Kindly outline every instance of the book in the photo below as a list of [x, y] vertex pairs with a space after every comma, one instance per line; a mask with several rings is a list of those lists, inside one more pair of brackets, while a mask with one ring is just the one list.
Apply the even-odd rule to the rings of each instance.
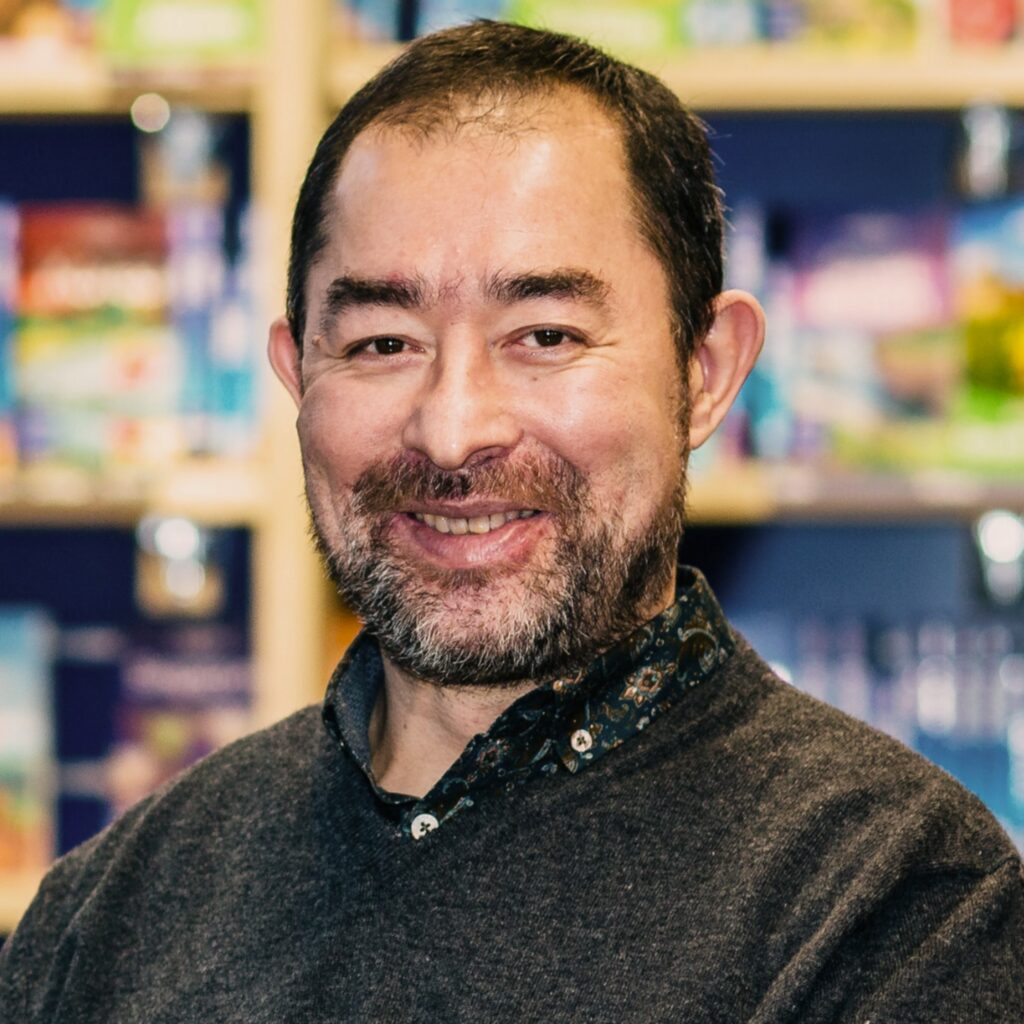
[[54, 853], [52, 802], [54, 785], [51, 710], [51, 687], [55, 632], [47, 613], [34, 607], [0, 607], [0, 873], [34, 872], [46, 868]]
[[61, 203], [0, 209], [0, 275], [17, 272], [12, 302], [6, 306], [0, 293], [0, 469], [16, 460], [29, 467], [70, 466], [93, 474], [145, 477], [188, 455], [249, 456], [259, 430], [257, 286], [252, 247], [252, 214], [244, 210], [240, 217], [236, 260], [228, 262], [224, 204], [196, 195], [151, 208], [105, 203]]
[[963, 379], [951, 415], [950, 442], [955, 462], [982, 466], [994, 473], [1024, 475], [1024, 328], [1024, 199], [1017, 199], [965, 207], [955, 221], [953, 235], [953, 274], [957, 318], [961, 328]]
[[792, 254], [794, 354], [790, 387], [797, 435], [818, 437], [819, 455], [839, 464], [881, 470], [951, 467], [959, 462], [952, 448], [949, 421], [962, 381], [960, 333], [956, 322], [950, 260], [950, 219], [943, 211], [910, 211], [811, 216], [797, 222]]
[[184, 450], [178, 409], [182, 375], [181, 348], [169, 322], [168, 237], [163, 215], [118, 204], [60, 203], [22, 207], [17, 324], [7, 363], [13, 376], [16, 434], [20, 461], [33, 467], [64, 463], [95, 473], [114, 467], [163, 467]]
[[248, 69], [254, 65], [259, 57], [264, 35], [263, 11], [260, 0], [108, 0], [100, 10], [100, 41], [106, 57], [115, 64], [132, 67], [153, 67], [180, 66]]
[[1001, 45], [1011, 41], [1018, 31], [1020, 13], [1017, 0], [946, 0], [950, 40], [956, 44], [972, 46]]
[[510, 0], [506, 14], [510, 20], [582, 37], [613, 52], [656, 52], [669, 50], [681, 41], [680, 6], [678, 0], [635, 0], [629, 3], [622, 0]]
[[17, 209], [12, 203], [0, 201], [0, 485], [12, 475], [17, 462], [15, 428], [15, 385], [13, 377], [13, 361], [11, 352], [14, 335], [19, 256], [19, 219]]
[[202, 757], [245, 734], [249, 730], [251, 697], [251, 665], [242, 636], [228, 628], [214, 625], [197, 625], [167, 630], [148, 639], [137, 639], [124, 654], [119, 702], [115, 712], [115, 738], [108, 757], [107, 782], [112, 813], [117, 815]]

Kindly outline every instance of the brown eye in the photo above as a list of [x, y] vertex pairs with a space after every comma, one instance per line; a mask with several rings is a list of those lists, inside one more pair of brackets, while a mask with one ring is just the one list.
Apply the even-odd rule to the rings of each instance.
[[566, 339], [567, 335], [562, 331], [554, 329], [539, 329], [531, 332], [539, 347], [554, 347], [560, 344]]
[[383, 355], [390, 355], [399, 354], [405, 349], [405, 342], [399, 339], [391, 337], [382, 337], [371, 340], [369, 346], [374, 354]]

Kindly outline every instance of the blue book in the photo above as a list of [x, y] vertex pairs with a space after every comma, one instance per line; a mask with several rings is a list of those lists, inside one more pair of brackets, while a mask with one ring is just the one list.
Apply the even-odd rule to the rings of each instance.
[[51, 861], [54, 849], [52, 820], [54, 764], [51, 712], [51, 686], [55, 631], [47, 615], [39, 609], [22, 607], [0, 608], [0, 873], [39, 871]]
[[0, 200], [0, 479], [6, 470], [12, 469], [16, 460], [16, 449], [14, 439], [14, 426], [15, 392], [12, 351], [18, 270], [18, 228], [19, 222], [17, 210], [13, 204]]

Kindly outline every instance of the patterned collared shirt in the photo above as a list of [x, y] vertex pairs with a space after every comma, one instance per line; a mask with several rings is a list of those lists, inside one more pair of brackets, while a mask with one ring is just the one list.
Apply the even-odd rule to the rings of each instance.
[[382, 805], [389, 811], [401, 838], [419, 839], [470, 807], [488, 791], [509, 790], [541, 775], [582, 770], [644, 729], [652, 720], [680, 701], [688, 690], [704, 681], [735, 650], [731, 631], [704, 577], [695, 568], [679, 567], [676, 600], [669, 608], [601, 655], [584, 672], [539, 686], [513, 702], [485, 732], [475, 736], [452, 766], [423, 798], [385, 792], [372, 773], [368, 735], [371, 714], [383, 681], [383, 665], [376, 641], [364, 632], [357, 638], [332, 676], [323, 707], [323, 719], [329, 731], [361, 768]]

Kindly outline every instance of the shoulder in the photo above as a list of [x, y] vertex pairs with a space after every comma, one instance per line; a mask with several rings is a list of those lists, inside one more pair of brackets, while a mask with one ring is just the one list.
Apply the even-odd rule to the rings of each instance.
[[881, 850], [907, 867], [987, 871], [1017, 856], [1017, 851], [985, 805], [953, 778], [899, 741], [807, 695], [780, 678], [740, 637], [736, 652], [720, 670], [716, 699], [708, 704], [699, 727], [702, 756], [749, 807], [764, 828], [784, 840], [798, 831], [806, 842], [827, 842], [832, 850], [846, 849], [855, 860]]
[[749, 716], [739, 718], [732, 742], [750, 759], [746, 778], [759, 808], [760, 835], [750, 839], [754, 854], [739, 853], [744, 872], [760, 880], [766, 897], [762, 915], [795, 924], [799, 950], [782, 972], [791, 976], [813, 965], [817, 976], [807, 1003], [807, 1019], [830, 1019], [840, 1000], [851, 1020], [1018, 1020], [1024, 1001], [1019, 952], [1024, 936], [1024, 879], [1019, 852], [986, 806], [955, 779], [896, 740], [811, 697], [778, 678], [749, 648], [741, 649], [734, 669], [747, 678], [734, 680], [737, 692], [746, 694]]
[[10, 940], [0, 950], [0, 1012], [20, 1007], [19, 1020], [51, 1020], [68, 984], [96, 985], [116, 958], [125, 971], [142, 971], [147, 955], [176, 946], [184, 929], [197, 934], [204, 924], [219, 929], [261, 879], [289, 877], [307, 872], [309, 819], [312, 804], [335, 760], [324, 756], [330, 744], [316, 707], [310, 707], [211, 755], [126, 812], [105, 830], [56, 862]]
[[309, 805], [320, 747], [327, 740], [316, 706], [304, 709], [270, 727], [246, 736], [205, 758], [124, 813], [100, 833], [59, 859], [48, 873], [10, 944], [16, 947], [23, 934], [41, 932], [55, 940], [84, 907], [113, 890], [122, 893], [136, 886], [148, 885], [181, 871], [185, 857], [192, 871], [201, 873], [238, 848], [244, 849], [260, 831], [286, 831]]

